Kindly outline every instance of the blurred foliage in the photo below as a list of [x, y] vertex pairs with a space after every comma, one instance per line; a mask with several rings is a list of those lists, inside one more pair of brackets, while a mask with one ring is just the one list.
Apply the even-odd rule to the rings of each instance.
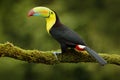
[[[120, 36], [119, 38], [120, 30], [120, 9], [119, 11], [120, 4], [120, 0], [12, 0], [4, 1], [6, 0], [1, 0], [0, 3], [0, 43], [6, 42], [7, 41], [12, 42], [18, 46], [28, 49], [53, 50], [51, 49], [55, 50], [59, 48], [59, 44], [47, 34], [45, 26], [45, 20], [42, 18], [38, 17], [34, 17], [28, 18], [27, 15], [28, 11], [32, 8], [36, 6], [45, 6], [50, 8], [56, 11], [58, 14], [61, 20], [61, 22], [73, 29], [81, 35], [81, 36], [90, 47], [99, 52], [110, 52], [119, 51], [120, 47]], [[96, 68], [100, 68], [94, 65], [90, 64], [83, 64], [79, 65], [73, 64], [65, 64], [52, 66], [37, 64], [29, 64], [17, 61], [11, 60], [5, 60], [7, 58], [3, 59], [0, 59], [0, 79], [3, 80], [22, 80], [25, 78], [24, 77], [29, 80], [27, 76], [28, 76], [32, 75], [31, 80], [44, 80], [42, 79], [49, 80], [51, 79], [56, 80], [61, 80], [61, 78], [64, 80], [78, 80], [82, 79], [87, 80], [118, 80], [118, 79], [120, 75], [120, 69], [119, 67], [110, 65], [106, 66], [99, 71], [98, 72]], [[33, 71], [29, 72], [29, 69]]]
[[[13, 0], [5, 1], [1, 0], [0, 7], [1, 10], [0, 15], [0, 38], [1, 38], [0, 42], [10, 41], [20, 46], [25, 48], [46, 50], [57, 49], [59, 48], [59, 46], [57, 42], [50, 37], [47, 33], [45, 29], [45, 21], [43, 18], [37, 17], [28, 18], [27, 15], [28, 11], [32, 8], [36, 6], [46, 6], [56, 11], [58, 14], [62, 22], [68, 26], [73, 29], [81, 35], [84, 39], [87, 44], [91, 47], [99, 52], [107, 52], [115, 50], [119, 50], [120, 46], [120, 40], [119, 35], [120, 25], [119, 20], [120, 22], [120, 12], [118, 9], [120, 1], [118, 0], [104, 0], [106, 1], [100, 0], [81, 0], [77, 1], [69, 0], [69, 4], [68, 5], [68, 1], [60, 0], [55, 1], [55, 0], [48, 1], [44, 0], [30, 0], [32, 1], [25, 0], [27, 1], [21, 0], [16, 0], [18, 1]], [[46, 41], [46, 43], [43, 42]], [[25, 6], [24, 8], [22, 7]], [[53, 46], [56, 45], [58, 46]], [[108, 46], [109, 44], [109, 48]]]
[[7, 79], [12, 80], [118, 80], [120, 79], [119, 75], [120, 77], [120, 67], [115, 65], [107, 65], [103, 67], [104, 66], [99, 66], [98, 64], [92, 63], [94, 64], [90, 63], [80, 63], [82, 64], [76, 63], [72, 63], [74, 64], [69, 63], [65, 63], [54, 65], [35, 64], [31, 63], [27, 63], [22, 61], [18, 61], [13, 59], [7, 58], [0, 58], [0, 79], [3, 80], [9, 80]]

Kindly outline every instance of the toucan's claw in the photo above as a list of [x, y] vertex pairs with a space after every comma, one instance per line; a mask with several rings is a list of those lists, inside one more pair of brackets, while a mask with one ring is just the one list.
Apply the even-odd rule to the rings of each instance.
[[60, 52], [53, 52], [53, 54], [57, 60], [58, 60], [58, 59], [57, 55], [62, 53]]

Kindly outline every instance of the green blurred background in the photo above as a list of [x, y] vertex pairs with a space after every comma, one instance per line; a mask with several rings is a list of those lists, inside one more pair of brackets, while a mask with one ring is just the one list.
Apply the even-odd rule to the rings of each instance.
[[[22, 48], [27, 49], [31, 49], [46, 50], [44, 51], [51, 50], [56, 50], [60, 48], [58, 43], [53, 39], [51, 37], [47, 32], [45, 26], [45, 21], [43, 18], [39, 17], [30, 17], [32, 18], [27, 17], [27, 14], [30, 9], [36, 6], [45, 6], [56, 11], [58, 14], [60, 18], [62, 23], [66, 24], [70, 28], [74, 30], [79, 34], [81, 35], [81, 36], [89, 46], [98, 52], [113, 53], [119, 54], [120, 50], [120, 0], [10, 0], [4, 1], [6, 0], [0, 0], [0, 43], [3, 43], [8, 41]], [[115, 65], [110, 65], [110, 64], [103, 67], [101, 67], [97, 64], [89, 63], [80, 63], [76, 64], [72, 63], [72, 64], [67, 63], [54, 65], [34, 64], [21, 61], [9, 58], [0, 58], [0, 80], [120, 80], [120, 67]]]

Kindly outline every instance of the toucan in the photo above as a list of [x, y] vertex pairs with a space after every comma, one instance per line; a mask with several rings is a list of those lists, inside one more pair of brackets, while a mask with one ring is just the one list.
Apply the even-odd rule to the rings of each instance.
[[31, 9], [28, 13], [28, 16], [40, 16], [44, 18], [45, 18], [46, 22], [46, 27], [48, 34], [50, 34], [54, 39], [58, 41], [61, 47], [61, 51], [63, 51], [60, 53], [64, 53], [66, 52], [68, 48], [76, 49], [78, 51], [86, 51], [94, 58], [102, 65], [105, 65], [107, 62], [101, 57], [93, 50], [86, 45], [86, 44], [76, 32], [68, 28], [68, 27], [61, 23], [61, 22], [56, 12], [55, 11], [50, 9], [46, 7], [41, 6], [39, 7], [35, 7]]

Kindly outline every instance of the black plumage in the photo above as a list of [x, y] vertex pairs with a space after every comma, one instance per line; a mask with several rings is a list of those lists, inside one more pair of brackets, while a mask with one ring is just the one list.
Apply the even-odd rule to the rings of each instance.
[[[80, 37], [77, 33], [67, 27], [61, 23], [55, 11], [48, 9], [50, 8], [42, 7], [37, 7], [33, 8], [33, 9], [29, 11], [28, 16], [41, 16], [45, 18], [46, 18], [46, 23], [47, 21], [46, 25], [48, 26], [46, 26], [48, 33], [50, 33], [54, 39], [55, 39], [60, 43], [61, 47], [62, 53], [65, 53], [68, 48], [71, 47], [69, 48], [74, 48], [78, 50], [83, 50], [87, 51], [90, 55], [96, 59], [101, 65], [105, 65], [107, 62], [94, 51], [85, 44], [85, 43]], [[55, 55], [57, 59], [56, 52], [55, 54]]]
[[56, 22], [55, 23], [49, 31], [53, 38], [55, 39], [60, 43], [61, 47], [62, 53], [66, 52], [67, 48], [71, 47], [72, 48], [76, 48], [77, 45], [82, 45], [86, 47], [84, 49], [93, 57], [102, 65], [105, 65], [107, 62], [94, 51], [87, 46], [86, 44], [80, 37], [77, 33], [67, 27], [61, 23], [56, 13]]
[[65, 51], [68, 47], [72, 47], [73, 48], [77, 45], [86, 45], [84, 41], [82, 40], [78, 34], [64, 25], [62, 24], [61, 23], [57, 15], [56, 16], [56, 21], [52, 28], [50, 29], [50, 33], [54, 39], [55, 39], [59, 42], [61, 46], [62, 52], [66, 52]]

